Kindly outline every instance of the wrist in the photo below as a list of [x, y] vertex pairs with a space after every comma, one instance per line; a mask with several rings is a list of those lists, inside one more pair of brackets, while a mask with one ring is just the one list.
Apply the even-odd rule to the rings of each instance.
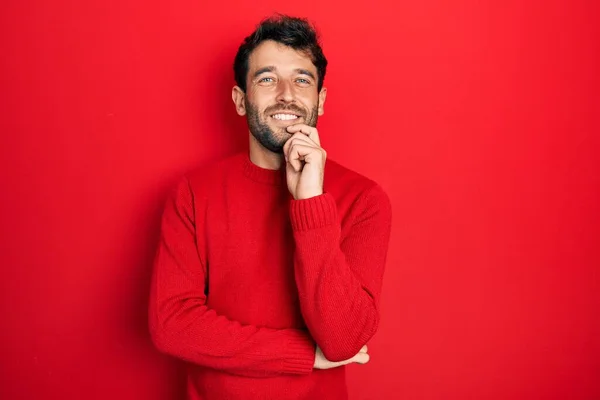
[[317, 190], [306, 193], [301, 193], [294, 196], [294, 199], [297, 200], [304, 200], [315, 197], [320, 196], [323, 194], [323, 190], [321, 189], [319, 190]]

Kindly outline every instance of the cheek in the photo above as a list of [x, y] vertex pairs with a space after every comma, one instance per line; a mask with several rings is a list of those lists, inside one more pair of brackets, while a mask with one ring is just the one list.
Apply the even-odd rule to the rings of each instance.
[[254, 106], [256, 111], [262, 116], [267, 108], [276, 104], [276, 102], [267, 98], [264, 97], [266, 96], [255, 96], [250, 100]]
[[247, 108], [252, 108], [253, 113], [256, 114], [260, 114], [263, 112], [264, 108], [263, 106], [257, 97], [252, 95], [248, 94], [246, 101]]
[[268, 87], [263, 87], [255, 86], [249, 90], [248, 94], [252, 100], [258, 103], [264, 103], [273, 100], [276, 96], [276, 92], [274, 88]]
[[312, 93], [305, 96], [303, 96], [302, 102], [306, 108], [310, 111], [314, 110], [318, 105], [319, 103], [319, 96]]

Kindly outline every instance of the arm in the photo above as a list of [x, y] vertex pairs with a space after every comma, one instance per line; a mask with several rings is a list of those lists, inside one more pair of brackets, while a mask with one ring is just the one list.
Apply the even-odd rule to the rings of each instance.
[[205, 260], [201, 259], [196, 244], [196, 236], [202, 234], [203, 229], [196, 229], [194, 209], [194, 199], [187, 180], [183, 180], [166, 203], [162, 218], [160, 241], [154, 262], [149, 309], [149, 322], [151, 337], [158, 349], [165, 353], [190, 362], [235, 374], [254, 377], [263, 377], [284, 374], [310, 374], [315, 360], [315, 345], [308, 332], [295, 329], [271, 329], [242, 324], [230, 320], [207, 307], [205, 290], [206, 282]]
[[354, 354], [367, 343], [377, 330], [379, 318], [378, 306], [391, 228], [391, 208], [389, 199], [379, 186], [374, 186], [358, 200], [351, 212], [353, 217], [347, 234], [341, 238], [341, 227], [334, 198], [328, 193], [301, 200], [291, 200], [290, 215], [296, 246], [294, 258], [296, 284], [298, 289], [302, 313], [311, 334], [328, 359], [334, 361], [344, 359]]

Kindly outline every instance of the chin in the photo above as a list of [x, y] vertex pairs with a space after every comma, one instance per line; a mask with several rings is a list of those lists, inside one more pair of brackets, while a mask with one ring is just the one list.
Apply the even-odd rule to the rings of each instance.
[[285, 128], [279, 132], [282, 137], [286, 140], [290, 138], [293, 134], [288, 132]]

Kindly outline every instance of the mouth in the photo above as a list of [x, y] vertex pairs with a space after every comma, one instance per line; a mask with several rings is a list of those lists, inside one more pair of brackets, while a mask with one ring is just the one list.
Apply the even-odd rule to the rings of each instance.
[[281, 122], [295, 122], [299, 120], [300, 120], [301, 116], [297, 114], [291, 113], [283, 113], [279, 112], [281, 113], [277, 113], [270, 115], [270, 118], [276, 121]]

